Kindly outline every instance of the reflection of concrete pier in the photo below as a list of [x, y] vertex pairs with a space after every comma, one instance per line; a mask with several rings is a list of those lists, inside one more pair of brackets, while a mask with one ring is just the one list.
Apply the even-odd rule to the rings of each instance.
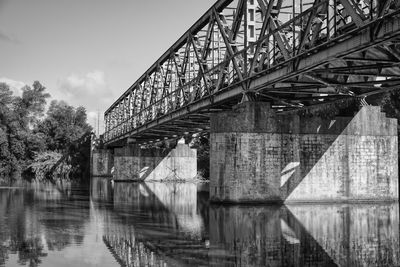
[[194, 261], [200, 264], [205, 264], [203, 258], [184, 259], [203, 250], [203, 254], [208, 255], [205, 245], [207, 223], [203, 220], [209, 216], [200, 213], [197, 195], [197, 185], [193, 183], [166, 183], [152, 182], [150, 183], [115, 183], [113, 191], [113, 206], [109, 209], [102, 207], [101, 211], [106, 222], [103, 238], [104, 242], [117, 260], [122, 262], [127, 266], [137, 266], [138, 261], [145, 263], [152, 259], [156, 266], [161, 266], [165, 263], [169, 266], [182, 266]]
[[98, 177], [92, 177], [91, 180], [91, 199], [95, 201], [104, 202], [112, 201], [113, 199], [113, 191], [112, 182], [110, 179]]
[[[374, 266], [378, 265], [387, 266], [396, 266], [400, 264], [400, 258], [398, 205], [392, 204], [371, 205], [321, 205], [275, 206], [232, 206], [228, 207], [218, 206], [210, 208], [210, 257], [212, 262], [217, 262], [219, 266]], [[221, 257], [222, 253], [226, 257]]]
[[355, 205], [314, 205], [288, 206], [288, 209], [302, 226], [323, 248], [338, 266], [398, 266], [400, 262], [399, 217], [399, 206], [397, 202], [396, 204], [377, 204]]
[[146, 213], [153, 218], [153, 223], [165, 226], [169, 226], [173, 225], [176, 231], [182, 232], [190, 236], [200, 238], [201, 232], [204, 228], [205, 222], [198, 212], [197, 195], [197, 185], [194, 183], [171, 183], [148, 182], [144, 183], [136, 183], [130, 184], [116, 183], [114, 186], [114, 210], [123, 210], [127, 208], [132, 208], [143, 213]]
[[[284, 206], [271, 206], [243, 207], [239, 206], [221, 207], [212, 208], [210, 212], [210, 253], [212, 262], [216, 262], [220, 266], [335, 266], [334, 262], [324, 250], [301, 226], [293, 215], [290, 214]], [[212, 250], [223, 251], [228, 259], [222, 258], [218, 254], [214, 254]]]

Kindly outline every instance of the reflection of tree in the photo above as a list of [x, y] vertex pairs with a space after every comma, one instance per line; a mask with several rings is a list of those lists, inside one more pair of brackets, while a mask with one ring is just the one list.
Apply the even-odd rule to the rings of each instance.
[[18, 259], [19, 257], [18, 263], [22, 265], [26, 265], [28, 262], [28, 266], [33, 267], [37, 266], [41, 263], [41, 259], [40, 258], [46, 257], [47, 255], [48, 254], [43, 252], [43, 246], [40, 239], [37, 237], [34, 238], [30, 238], [22, 241], [18, 240], [16, 242], [12, 242], [10, 245], [10, 251], [13, 253], [18, 253]]
[[[63, 186], [46, 184], [47, 185], [38, 185], [30, 189], [0, 189], [0, 266], [5, 265], [10, 253], [18, 253], [18, 263], [22, 265], [33, 266], [39, 266], [43, 257], [47, 256], [45, 249], [52, 250], [61, 250], [73, 243], [82, 243], [84, 235], [84, 226], [85, 220], [89, 215], [89, 206], [88, 199], [77, 197], [71, 192], [71, 188], [67, 186], [67, 191], [63, 190]], [[84, 191], [81, 191], [82, 194], [88, 194]]]
[[[8, 258], [8, 248], [5, 246], [0, 244], [0, 266], [4, 266], [6, 261]], [[1, 240], [0, 240], [1, 243], [3, 241]]]
[[31, 266], [38, 266], [41, 262], [41, 258], [46, 256], [47, 254], [43, 252], [43, 246], [40, 239], [37, 237], [32, 237], [27, 234], [27, 216], [34, 214], [30, 210], [31, 206], [26, 203], [31, 203], [33, 199], [32, 195], [22, 190], [0, 190], [0, 223], [1, 227], [0, 234], [0, 265], [5, 264], [5, 262], [8, 258], [9, 253], [18, 253], [19, 264]]
[[[56, 226], [57, 221], [50, 223], [49, 221], [43, 222], [46, 226], [46, 243], [49, 251], [60, 251], [64, 249], [72, 244], [80, 244], [83, 242], [84, 236], [83, 230], [83, 226], [77, 225], [70, 225], [61, 223], [61, 226]], [[78, 222], [73, 222], [69, 219], [69, 223], [75, 224]]]
[[84, 235], [84, 227], [85, 219], [87, 219], [88, 213], [88, 205], [80, 205], [81, 202], [72, 200], [68, 200], [68, 205], [69, 205], [75, 208], [67, 208], [66, 203], [60, 202], [55, 209], [51, 209], [47, 208], [48, 213], [46, 213], [46, 219], [43, 219], [39, 222], [44, 226], [46, 235], [46, 242], [49, 250], [56, 250], [60, 251], [75, 243], [82, 243]]
[[53, 251], [55, 250], [60, 251], [65, 248], [69, 246], [71, 242], [71, 239], [69, 235], [63, 234], [58, 234], [55, 232], [53, 233], [48, 233], [47, 236], [46, 240], [47, 246], [49, 251]]
[[25, 197], [23, 193], [19, 190], [0, 190], [0, 242], [1, 246], [0, 248], [1, 252], [0, 261], [0, 265], [8, 259], [8, 254], [11, 252], [18, 252], [18, 240], [22, 240], [25, 235], [25, 228], [23, 227], [24, 211], [23, 204], [24, 206]]

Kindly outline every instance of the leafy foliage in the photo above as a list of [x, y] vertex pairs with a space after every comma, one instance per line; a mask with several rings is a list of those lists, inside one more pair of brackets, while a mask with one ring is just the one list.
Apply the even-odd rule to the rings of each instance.
[[86, 122], [87, 118], [86, 111], [83, 107], [74, 108], [63, 101], [59, 101], [53, 100], [50, 105], [46, 118], [38, 124], [36, 131], [43, 134], [46, 137], [47, 149], [52, 150], [60, 150], [64, 149], [88, 131], [91, 131], [91, 127]]
[[25, 158], [24, 151], [25, 146], [24, 143], [24, 138], [26, 135], [26, 129], [23, 123], [16, 112], [14, 103], [15, 103], [16, 98], [12, 96], [12, 93], [8, 85], [4, 83], [0, 83], [0, 155], [0, 174], [7, 175], [20, 172], [21, 170], [21, 160]]
[[[57, 152], [51, 151], [44, 151], [46, 152], [36, 153], [32, 162], [29, 166], [33, 171], [36, 179], [41, 180], [45, 180], [47, 174], [52, 168], [61, 158], [62, 154]], [[55, 169], [54, 174], [59, 177], [62, 176], [67, 177], [69, 174], [72, 167], [68, 164], [62, 163]]]
[[210, 153], [209, 137], [210, 139], [209, 135], [196, 135], [192, 140], [190, 144], [191, 147], [197, 149], [197, 163], [199, 175], [199, 178], [207, 179], [209, 178], [210, 158], [209, 151]]
[[45, 109], [46, 103], [46, 99], [50, 97], [51, 94], [45, 93], [45, 87], [41, 85], [39, 81], [35, 81], [32, 87], [26, 86], [22, 89], [23, 93], [22, 92], [22, 97], [16, 97], [14, 101], [15, 109], [21, 120], [25, 125], [35, 125], [39, 119], [43, 117]]
[[[50, 96], [46, 91], [46, 89], [40, 82], [35, 81], [32, 86], [25, 86], [22, 90], [22, 97], [14, 96], [8, 85], [4, 83], [0, 83], [0, 180], [10, 177], [17, 178], [30, 169], [37, 175], [39, 179], [43, 179], [43, 173], [50, 169], [52, 163], [56, 160], [60, 152], [67, 151], [71, 143], [87, 132], [91, 131], [91, 127], [87, 124], [86, 110], [82, 107], [75, 108], [62, 101], [52, 101], [46, 115], [45, 112], [47, 100]], [[68, 168], [64, 168], [63, 171], [68, 171]]]
[[381, 104], [383, 110], [386, 114], [388, 117], [397, 118], [398, 121], [400, 121], [400, 93], [399, 91], [396, 91], [386, 94], [382, 97]]

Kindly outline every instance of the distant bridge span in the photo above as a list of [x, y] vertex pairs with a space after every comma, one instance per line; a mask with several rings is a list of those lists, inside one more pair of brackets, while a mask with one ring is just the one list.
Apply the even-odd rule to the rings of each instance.
[[105, 143], [109, 146], [115, 146], [125, 142], [129, 136], [141, 144], [209, 130], [209, 118], [211, 113], [228, 109], [243, 100], [268, 101], [276, 111], [285, 111], [347, 98], [359, 98], [400, 88], [400, 1], [393, 0], [219, 0], [123, 94], [105, 113]]

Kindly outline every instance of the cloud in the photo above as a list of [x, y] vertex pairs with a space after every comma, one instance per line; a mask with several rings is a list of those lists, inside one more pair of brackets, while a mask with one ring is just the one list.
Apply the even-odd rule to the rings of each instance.
[[115, 97], [114, 96], [107, 83], [105, 73], [99, 70], [95, 70], [84, 74], [78, 74], [74, 73], [58, 81], [58, 91], [56, 97], [64, 100], [71, 105], [76, 106], [83, 106], [87, 109], [88, 121], [92, 126], [96, 128], [98, 112], [100, 112], [100, 131], [102, 131], [103, 125], [102, 121], [103, 113], [108, 107]]
[[58, 86], [60, 93], [64, 96], [66, 101], [71, 104], [74, 105], [84, 106], [89, 110], [105, 109], [107, 105], [112, 94], [110, 90], [106, 81], [104, 72], [96, 70], [82, 75], [80, 74], [72, 74], [58, 81]]
[[3, 32], [3, 31], [0, 30], [0, 41], [3, 41], [9, 43], [16, 44], [20, 44], [20, 41], [16, 38], [13, 36]]
[[14, 95], [18, 96], [22, 96], [22, 88], [27, 85], [27, 84], [21, 81], [17, 81], [4, 77], [0, 77], [0, 83], [4, 83], [8, 84], [10, 88]]

